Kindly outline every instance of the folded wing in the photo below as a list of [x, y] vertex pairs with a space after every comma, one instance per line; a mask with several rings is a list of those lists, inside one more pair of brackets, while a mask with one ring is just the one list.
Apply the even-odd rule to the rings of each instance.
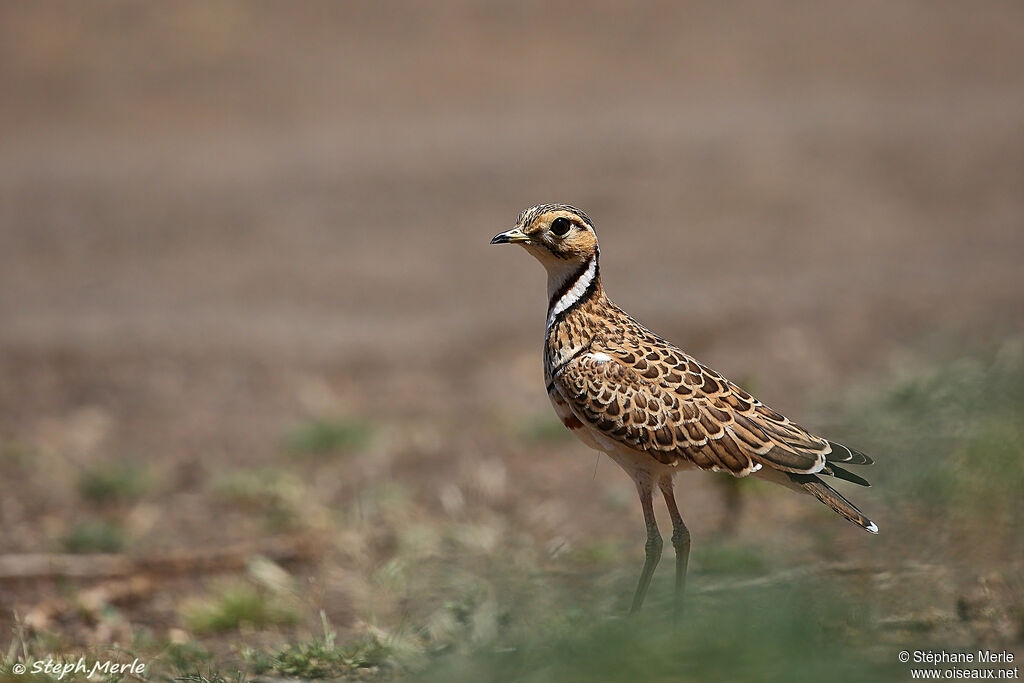
[[680, 350], [657, 337], [658, 344], [619, 348], [600, 348], [598, 344], [558, 369], [553, 378], [563, 397], [581, 419], [607, 437], [668, 464], [684, 459], [703, 469], [727, 471], [739, 477], [765, 467], [798, 474], [824, 473], [867, 485], [867, 481], [831, 463], [870, 464], [870, 457], [814, 436]]

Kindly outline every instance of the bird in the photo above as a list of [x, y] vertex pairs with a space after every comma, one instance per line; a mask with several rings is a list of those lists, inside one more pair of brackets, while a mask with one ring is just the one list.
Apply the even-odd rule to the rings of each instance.
[[652, 332], [608, 298], [601, 278], [599, 245], [592, 220], [584, 211], [568, 204], [541, 204], [521, 211], [514, 227], [492, 237], [490, 244], [519, 244], [546, 268], [548, 303], [543, 354], [544, 381], [549, 399], [560, 421], [584, 444], [607, 455], [633, 479], [640, 501], [646, 528], [645, 558], [629, 613], [641, 610], [664, 544], [653, 510], [654, 488], [659, 488], [671, 519], [675, 566], [673, 618], [681, 616], [691, 538], [674, 498], [674, 474], [690, 469], [728, 472], [735, 477], [755, 476], [814, 497], [850, 522], [876, 535], [879, 527], [824, 480], [829, 477], [868, 487], [870, 482], [845, 467], [872, 464], [874, 459], [857, 450], [812, 434], [665, 339]]

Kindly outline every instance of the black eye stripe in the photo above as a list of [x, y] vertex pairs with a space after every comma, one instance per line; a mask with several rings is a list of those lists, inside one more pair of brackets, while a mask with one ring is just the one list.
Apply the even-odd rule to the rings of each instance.
[[566, 217], [557, 217], [552, 223], [550, 228], [551, 232], [557, 236], [563, 236], [568, 233], [572, 226], [571, 222]]

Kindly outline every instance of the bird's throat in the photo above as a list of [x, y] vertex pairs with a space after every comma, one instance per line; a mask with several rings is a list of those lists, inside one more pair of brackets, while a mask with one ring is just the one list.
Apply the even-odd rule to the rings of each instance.
[[561, 263], [548, 269], [548, 286], [549, 304], [547, 324], [549, 328], [559, 319], [584, 302], [596, 295], [601, 289], [599, 267], [599, 255], [595, 252], [582, 262]]

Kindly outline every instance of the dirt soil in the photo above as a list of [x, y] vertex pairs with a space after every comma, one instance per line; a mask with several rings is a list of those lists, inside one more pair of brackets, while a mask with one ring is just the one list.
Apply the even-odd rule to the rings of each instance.
[[[502, 489], [495, 515], [521, 521], [542, 548], [621, 538], [624, 566], [640, 565], [643, 526], [627, 478], [573, 442], [522, 439], [523, 427], [549, 419], [539, 360], [545, 304], [543, 271], [519, 250], [487, 245], [525, 206], [550, 201], [576, 203], [596, 221], [610, 296], [649, 326], [811, 428], [827, 423], [821, 402], [880, 380], [902, 359], [987, 344], [1024, 330], [1024, 5], [1018, 2], [826, 2], [783, 8], [756, 2], [701, 4], [470, 3], [447, 1], [394, 7], [379, 3], [6, 3], [0, 19], [0, 441], [35, 454], [29, 469], [3, 465], [0, 553], [54, 552], [75, 522], [92, 516], [124, 522], [132, 555], [216, 547], [271, 535], [261, 518], [218, 501], [209, 483], [226, 472], [267, 467], [296, 473], [320, 515], [347, 509], [366, 489], [398, 483], [427, 515], [456, 515], [473, 481]], [[348, 416], [375, 426], [377, 436], [366, 450], [327, 465], [282, 453], [282, 435], [313, 417]], [[144, 462], [155, 481], [147, 498], [128, 507], [93, 509], [76, 491], [78, 475], [98, 462]], [[770, 528], [800, 556], [817, 557], [798, 523], [809, 502], [754, 498], [739, 523], [741, 538], [757, 538]], [[682, 476], [680, 500], [697, 544], [717, 534], [726, 511], [710, 476]], [[202, 583], [193, 576], [126, 610], [130, 621], [157, 629], [178, 626], [175, 599]], [[0, 629], [59, 589], [45, 582], [0, 586]], [[326, 579], [315, 596], [341, 629], [359, 619], [359, 605]], [[870, 540], [851, 531], [837, 550], [840, 557], [870, 558]], [[322, 578], [349, 556], [329, 543], [322, 563], [307, 572]], [[387, 540], [375, 540], [368, 563], [387, 556]], [[68, 626], [71, 641], [90, 638]]]

